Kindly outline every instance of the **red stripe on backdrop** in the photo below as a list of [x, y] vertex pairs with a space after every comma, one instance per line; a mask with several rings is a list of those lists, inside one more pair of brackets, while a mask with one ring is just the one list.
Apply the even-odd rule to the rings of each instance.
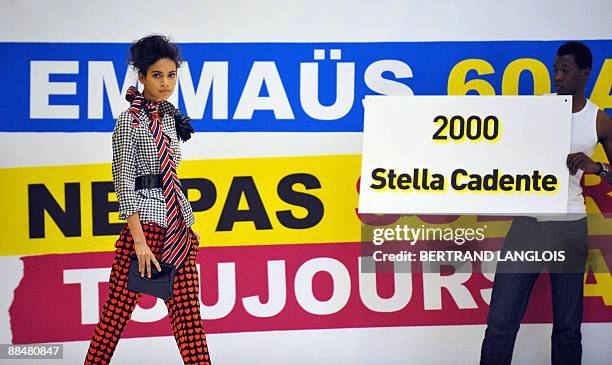
[[[373, 297], [390, 298], [396, 293], [393, 273], [377, 273], [377, 289], [360, 289], [359, 281], [365, 277], [359, 273], [358, 258], [361, 252], [359, 243], [336, 243], [332, 244], [315, 244], [201, 248], [197, 261], [200, 265], [204, 326], [208, 333], [243, 332], [247, 331], [406, 326], [464, 325], [485, 323], [488, 307], [484, 298], [492, 283], [481, 273], [468, 274], [463, 293], [425, 284], [423, 274], [416, 273], [403, 275], [400, 282], [404, 295], [390, 306], [372, 305]], [[108, 272], [113, 256], [113, 252], [33, 256], [23, 257], [24, 277], [16, 289], [9, 312], [14, 343], [39, 343], [90, 339], [97, 320], [97, 314], [108, 294]], [[547, 323], [552, 320], [548, 276], [543, 274], [536, 285], [524, 323]], [[146, 319], [133, 317], [124, 333], [123, 338], [171, 335], [169, 319], [163, 315]], [[601, 297], [585, 297], [585, 322], [612, 322], [612, 303], [605, 304]], [[591, 244], [601, 248], [609, 247], [610, 236], [591, 237]], [[139, 306], [150, 311], [156, 302], [153, 297], [144, 296]], [[268, 267], [274, 270], [271, 276], [273, 290], [269, 289]], [[260, 295], [259, 300], [242, 298]], [[334, 297], [334, 303], [320, 304]], [[443, 309], [435, 309], [437, 301]], [[490, 243], [500, 244], [498, 238]]]

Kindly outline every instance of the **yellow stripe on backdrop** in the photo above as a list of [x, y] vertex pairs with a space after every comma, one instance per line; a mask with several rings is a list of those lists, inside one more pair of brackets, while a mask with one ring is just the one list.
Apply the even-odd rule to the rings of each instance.
[[[178, 174], [184, 179], [206, 179], [213, 183], [216, 189], [216, 199], [209, 209], [196, 213], [196, 223], [194, 227], [203, 237], [202, 244], [206, 246], [228, 246], [341, 242], [359, 242], [361, 223], [356, 214], [358, 203], [357, 181], [360, 173], [361, 155], [335, 155], [326, 156], [227, 159], [183, 161]], [[114, 235], [93, 235], [93, 214], [92, 183], [111, 183], [111, 164], [92, 164], [87, 165], [29, 167], [0, 169], [0, 178], [5, 186], [0, 193], [7, 207], [0, 212], [0, 217], [6, 225], [3, 242], [0, 247], [0, 255], [10, 255], [110, 251], [114, 249]], [[66, 183], [78, 188], [77, 196], [80, 201], [80, 217], [74, 225], [81, 230], [75, 237], [67, 237], [47, 211], [44, 212], [44, 229], [41, 238], [31, 238], [30, 206], [36, 205], [35, 201], [29, 198], [28, 187], [41, 183], [62, 211], [66, 209]], [[265, 210], [258, 210], [259, 217], [268, 217], [271, 227], [257, 229], [252, 221], [238, 221], [224, 231], [217, 230], [233, 180], [235, 189], [238, 181], [252, 181], [251, 196], [255, 191], [260, 198]], [[323, 215], [309, 227], [298, 229], [284, 226], [276, 213], [289, 210], [295, 219], [303, 219], [310, 211], [299, 205], [288, 203], [279, 192], [279, 183], [288, 176], [298, 174], [309, 175], [308, 181], [317, 181], [321, 188], [305, 188], [297, 177], [290, 186], [292, 191], [305, 193], [317, 199], [323, 207]], [[487, 224], [486, 237], [503, 237], [509, 226], [508, 221], [477, 222], [474, 216], [463, 216], [453, 223], [454, 227]], [[590, 233], [597, 235], [612, 234], [611, 219], [596, 217], [590, 221]], [[417, 217], [403, 217], [393, 223], [420, 226], [426, 222]], [[242, 192], [237, 210], [253, 209]], [[110, 223], [120, 223], [117, 213], [104, 214], [104, 220]], [[202, 197], [199, 191], [189, 189], [190, 201], [196, 201]], [[99, 199], [117, 201], [113, 192]], [[591, 211], [598, 211], [591, 200], [587, 200]], [[70, 194], [75, 195], [74, 189]]]
[[[358, 196], [356, 185], [360, 169], [360, 155], [336, 155], [334, 156], [230, 159], [184, 161], [180, 166], [179, 175], [182, 179], [203, 178], [212, 181], [216, 189], [217, 195], [214, 205], [206, 211], [196, 213], [196, 223], [194, 228], [203, 235], [203, 245], [245, 245], [360, 241], [359, 221], [355, 217]], [[54, 166], [0, 169], [0, 177], [5, 184], [1, 194], [9, 209], [3, 209], [0, 216], [7, 225], [4, 242], [0, 247], [0, 255], [8, 255], [104, 251], [113, 250], [114, 236], [93, 236], [92, 207], [92, 182], [112, 182], [110, 164], [94, 164], [90, 165]], [[43, 184], [64, 211], [65, 209], [65, 183], [77, 183], [80, 189], [80, 236], [67, 238], [49, 214], [45, 211], [43, 238], [30, 238], [29, 205], [34, 203], [28, 197], [28, 185]], [[229, 231], [220, 232], [216, 230], [233, 179], [250, 180], [250, 176], [265, 210], [257, 213], [267, 215], [272, 229], [256, 229], [254, 222], [235, 222]], [[277, 192], [279, 183], [284, 178], [293, 174], [308, 174], [316, 178], [321, 187], [308, 189], [298, 182], [292, 185], [292, 190], [306, 193], [319, 199], [325, 209], [321, 220], [311, 228], [295, 229], [283, 227], [275, 212], [289, 210], [296, 219], [304, 218], [308, 212], [305, 208], [284, 202]], [[242, 193], [238, 210], [249, 209], [246, 198]], [[189, 190], [189, 197], [192, 201], [200, 199], [199, 191]], [[110, 223], [119, 222], [117, 213], [111, 213], [108, 218]], [[109, 200], [116, 200], [115, 194], [109, 194]]]

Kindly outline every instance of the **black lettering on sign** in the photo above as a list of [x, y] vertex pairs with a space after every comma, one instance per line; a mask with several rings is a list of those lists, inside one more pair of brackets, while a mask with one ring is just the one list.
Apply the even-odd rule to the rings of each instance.
[[312, 227], [318, 224], [322, 219], [324, 212], [324, 206], [320, 199], [313, 195], [293, 190], [294, 184], [302, 184], [307, 190], [314, 189], [320, 189], [321, 185], [319, 181], [314, 175], [301, 173], [285, 176], [279, 183], [277, 189], [278, 196], [285, 202], [297, 206], [305, 208], [308, 212], [304, 218], [297, 218], [292, 214], [291, 210], [278, 211], [276, 214], [279, 221], [284, 227], [295, 229], [304, 229]]
[[116, 201], [109, 201], [108, 197], [110, 192], [114, 192], [114, 186], [112, 182], [92, 182], [91, 186], [92, 196], [92, 233], [94, 236], [109, 235], [118, 235], [125, 223], [109, 223], [109, 213], [114, 212], [118, 212], [119, 208], [119, 203]]
[[188, 190], [198, 190], [200, 193], [200, 198], [195, 201], [190, 201], [193, 212], [199, 212], [208, 210], [215, 204], [217, 197], [217, 191], [213, 182], [207, 179], [201, 178], [191, 178], [187, 179], [181, 179], [181, 188], [185, 196], [189, 199]]
[[450, 117], [450, 123], [448, 117], [442, 115], [438, 115], [433, 120], [433, 124], [441, 123], [440, 127], [433, 134], [432, 139], [435, 140], [445, 141], [449, 139], [456, 141], [463, 141], [466, 136], [468, 140], [473, 141], [485, 140], [494, 141], [499, 137], [500, 129], [500, 121], [498, 117], [493, 115], [486, 116], [483, 120], [477, 115], [468, 116], [467, 119], [461, 116], [457, 115]]
[[372, 171], [372, 179], [378, 182], [380, 184], [371, 184], [370, 187], [374, 189], [381, 189], [387, 186], [387, 180], [384, 174], [386, 173], [386, 169], [382, 168], [377, 168]]
[[67, 237], [76, 237], [81, 235], [80, 185], [79, 183], [65, 183], [65, 212], [60, 206], [53, 196], [44, 184], [28, 184], [29, 238], [45, 238], [45, 210], [61, 231]]
[[[253, 178], [250, 176], [238, 176], [233, 178], [216, 230], [217, 231], [231, 231], [235, 222], [253, 221], [257, 230], [272, 229], [270, 221], [260, 196], [255, 185]], [[245, 197], [249, 208], [245, 210], [239, 210], [238, 207], [243, 193]]]

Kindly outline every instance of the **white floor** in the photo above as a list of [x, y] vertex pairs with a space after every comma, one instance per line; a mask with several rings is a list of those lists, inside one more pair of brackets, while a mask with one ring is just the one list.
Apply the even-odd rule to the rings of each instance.
[[[368, 364], [469, 365], [477, 363], [484, 326], [410, 327], [261, 332], [208, 335], [208, 340], [212, 358], [216, 365], [243, 364], [291, 365], [296, 364]], [[183, 365], [173, 337], [153, 337], [155, 338], [124, 339], [120, 341], [112, 361], [113, 365], [153, 364], [168, 365]], [[538, 365], [550, 365], [550, 345], [549, 340], [551, 325], [522, 325], [517, 342], [513, 364]], [[612, 336], [612, 324], [583, 324], [584, 346], [583, 364], [592, 365], [609, 365], [612, 354], [610, 343]], [[64, 343], [64, 360], [37, 360], [35, 364], [81, 364], [88, 347], [88, 341]], [[12, 361], [0, 360], [0, 364], [16, 364]]]

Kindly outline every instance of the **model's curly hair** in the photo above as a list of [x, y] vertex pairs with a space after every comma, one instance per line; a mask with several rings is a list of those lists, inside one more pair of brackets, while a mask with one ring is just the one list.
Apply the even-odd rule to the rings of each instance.
[[160, 35], [151, 35], [140, 39], [131, 45], [130, 50], [130, 56], [128, 64], [135, 68], [141, 74], [146, 75], [149, 67], [160, 59], [165, 58], [169, 58], [176, 64], [177, 68], [181, 66], [182, 60], [178, 47], [175, 43], [170, 42], [167, 37]]

